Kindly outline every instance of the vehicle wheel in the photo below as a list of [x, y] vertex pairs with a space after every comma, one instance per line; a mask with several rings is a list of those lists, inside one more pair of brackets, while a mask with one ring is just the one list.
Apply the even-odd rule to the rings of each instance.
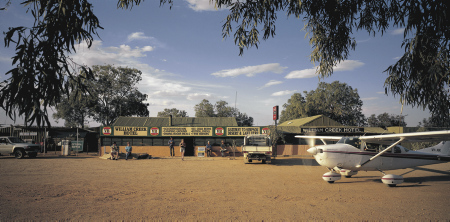
[[262, 164], [265, 164], [266, 162], [266, 160], [262, 160]]
[[396, 184], [388, 184], [389, 187], [396, 187]]
[[251, 161], [253, 160], [248, 160], [249, 163], [253, 162]]
[[345, 178], [351, 178], [353, 176], [349, 175], [351, 176], [345, 176]]
[[331, 184], [335, 182], [333, 181], [326, 181]]
[[19, 149], [20, 150], [16, 150], [14, 154], [15, 154], [15, 158], [20, 159], [22, 159], [24, 156], [24, 152], [23, 151]]

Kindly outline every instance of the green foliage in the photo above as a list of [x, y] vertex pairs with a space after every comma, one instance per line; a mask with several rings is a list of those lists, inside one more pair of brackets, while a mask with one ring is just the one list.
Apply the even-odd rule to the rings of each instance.
[[90, 81], [85, 82], [89, 94], [78, 88], [74, 88], [70, 91], [69, 95], [64, 97], [61, 103], [56, 106], [57, 113], [53, 116], [58, 119], [65, 119], [65, 126], [83, 126], [85, 122], [86, 117], [91, 117], [104, 125], [111, 125], [120, 116], [148, 116], [149, 112], [147, 108], [149, 105], [143, 102], [147, 99], [147, 94], [143, 94], [137, 89], [136, 85], [141, 79], [141, 71], [136, 69], [120, 67], [114, 67], [109, 64], [104, 66], [93, 66], [94, 79]]
[[195, 111], [195, 116], [198, 117], [214, 117], [214, 107], [208, 100], [204, 99], [203, 99], [201, 103], [195, 105], [194, 109]]
[[305, 28], [312, 49], [309, 60], [318, 65], [317, 73], [322, 78], [332, 75], [334, 66], [349, 57], [349, 51], [356, 49], [356, 42], [353, 33], [360, 30], [365, 31], [374, 36], [379, 32], [382, 36], [390, 27], [404, 28], [404, 40], [401, 46], [405, 50], [404, 54], [397, 62], [386, 69], [388, 76], [384, 84], [386, 93], [391, 92], [394, 96], [398, 96], [403, 104], [427, 108], [431, 111], [433, 118], [440, 120], [440, 125], [450, 126], [450, 71], [450, 31], [450, 0], [431, 0], [413, 1], [393, 0], [389, 1], [369, 0], [362, 1], [358, 0], [343, 1], [335, 0], [301, 0], [242, 1], [222, 0], [212, 0], [218, 8], [230, 7], [230, 12], [222, 27], [223, 38], [227, 38], [234, 33], [234, 40], [242, 56], [244, 48], [259, 47], [260, 29], [264, 40], [275, 35], [277, 12], [298, 18], [303, 18], [301, 22], [306, 22]]
[[[86, 121], [87, 117], [92, 116], [93, 109], [96, 105], [97, 99], [89, 93], [85, 91], [83, 91], [74, 84], [75, 88], [71, 88], [69, 94], [64, 94], [61, 100], [61, 102], [56, 105], [56, 111], [53, 115], [57, 122], [60, 118], [65, 120], [64, 125], [67, 127], [80, 127], [84, 128]], [[88, 90], [92, 92], [96, 88], [92, 88], [93, 84], [89, 84]]]
[[238, 126], [253, 126], [253, 117], [247, 116], [247, 114], [246, 113], [242, 113], [238, 111], [237, 111], [236, 115], [236, 119]]
[[330, 84], [323, 82], [319, 83], [318, 89], [308, 92], [304, 91], [305, 97], [298, 93], [293, 94], [286, 104], [284, 104], [281, 114], [280, 123], [288, 120], [318, 115], [324, 115], [344, 125], [357, 126], [363, 126], [365, 122], [365, 118], [362, 112], [362, 102], [356, 89], [354, 89], [345, 83], [340, 83], [339, 81], [335, 81]]
[[285, 135], [282, 131], [278, 130], [276, 126], [274, 125], [270, 125], [269, 127], [268, 125], [269, 131], [269, 136], [273, 147], [276, 147], [277, 143], [282, 142], [282, 143], [286, 143], [285, 139]]
[[281, 111], [280, 118], [279, 122], [281, 123], [290, 120], [308, 117], [307, 107], [305, 98], [299, 93], [295, 93], [290, 97], [292, 98], [288, 99], [287, 103], [283, 104], [283, 110]]
[[179, 110], [175, 108], [170, 109], [166, 108], [165, 107], [164, 111], [158, 112], [157, 117], [169, 117], [171, 115], [173, 117], [188, 117], [188, 115], [186, 111], [184, 110]]
[[34, 18], [34, 25], [30, 27], [11, 27], [5, 34], [5, 46], [15, 45], [16, 53], [12, 60], [13, 68], [6, 73], [9, 78], [4, 82], [0, 92], [0, 105], [6, 112], [9, 117], [15, 119], [17, 111], [19, 116], [23, 116], [29, 125], [35, 122], [39, 125], [50, 125], [47, 108], [60, 103], [63, 95], [69, 93], [69, 89], [73, 88], [73, 84], [78, 84], [80, 89], [84, 87], [77, 81], [81, 79], [77, 74], [81, 70], [87, 74], [84, 78], [92, 78], [92, 73], [88, 68], [75, 64], [68, 58], [69, 54], [76, 51], [75, 44], [84, 42], [90, 47], [93, 40], [93, 35], [97, 35], [97, 29], [101, 27], [97, 18], [93, 13], [92, 6], [87, 0], [70, 1], [42, 0], [27, 0], [20, 3], [28, 8]]
[[147, 108], [149, 104], [143, 102], [147, 99], [147, 94], [142, 94], [137, 88], [137, 84], [141, 79], [141, 71], [136, 69], [120, 67], [114, 67], [110, 65], [106, 65], [104, 66], [93, 66], [93, 71], [96, 80], [94, 86], [92, 87], [94, 95], [98, 100], [94, 113], [93, 118], [104, 125], [112, 125], [119, 116], [140, 116], [144, 117], [149, 115], [149, 112]]
[[385, 129], [388, 127], [395, 126], [399, 126], [406, 127], [406, 122], [405, 124], [404, 117], [406, 116], [390, 114], [386, 113], [379, 114], [377, 117], [374, 113], [367, 120], [367, 125], [370, 127], [381, 127]]
[[[385, 90], [400, 98], [402, 103], [429, 109], [434, 119], [440, 121], [440, 125], [450, 126], [450, 94], [448, 90], [450, 83], [449, 60], [450, 19], [449, 15], [450, 1], [444, 0], [401, 1], [357, 0], [346, 1], [330, 0], [282, 0], [258, 1], [210, 0], [217, 8], [230, 7], [230, 12], [221, 28], [225, 39], [233, 33], [233, 23], [238, 24], [234, 32], [234, 40], [242, 55], [244, 48], [258, 47], [260, 31], [264, 39], [275, 36], [275, 24], [278, 12], [298, 18], [302, 17], [306, 22], [305, 29], [308, 33], [312, 49], [310, 60], [314, 63], [318, 63], [318, 73], [322, 78], [331, 75], [336, 64], [348, 58], [350, 50], [354, 50], [356, 46], [355, 39], [351, 36], [355, 31], [364, 30], [373, 35], [379, 32], [383, 35], [391, 26], [405, 28], [403, 46], [405, 54], [394, 64], [387, 68], [388, 77], [385, 83]], [[97, 29], [102, 28], [88, 0], [22, 0], [21, 4], [28, 8], [35, 20], [33, 27], [11, 27], [5, 34], [5, 46], [9, 47], [12, 42], [15, 46], [16, 52], [12, 63], [15, 67], [6, 73], [9, 78], [1, 84], [0, 97], [0, 105], [11, 118], [15, 119], [16, 115], [24, 116], [27, 123], [49, 124], [47, 108], [61, 102], [63, 94], [68, 94], [72, 84], [69, 80], [76, 80], [79, 89], [86, 91], [77, 74], [82, 70], [88, 80], [93, 76], [89, 68], [75, 64], [68, 57], [75, 49], [75, 44], [85, 42], [90, 48], [94, 35], [98, 35]], [[127, 9], [140, 4], [144, 0], [117, 0], [117, 8]], [[160, 0], [160, 5], [169, 4], [171, 8], [174, 0]], [[12, 1], [8, 0], [0, 10], [6, 10]]]
[[217, 103], [213, 106], [208, 100], [204, 99], [203, 99], [201, 103], [197, 104], [194, 108], [196, 113], [195, 117], [235, 117], [237, 122], [238, 126], [252, 126], [253, 124], [253, 118], [248, 116], [247, 115], [246, 113], [242, 113], [236, 108], [228, 106], [228, 102], [222, 100], [215, 102]]

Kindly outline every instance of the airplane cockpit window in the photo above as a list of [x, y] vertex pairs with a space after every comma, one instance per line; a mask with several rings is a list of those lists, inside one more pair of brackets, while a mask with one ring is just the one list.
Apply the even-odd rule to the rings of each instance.
[[336, 143], [342, 143], [354, 146], [354, 147], [359, 148], [361, 144], [361, 142], [358, 137], [343, 137]]
[[393, 153], [401, 153], [401, 148], [397, 146], [395, 146], [393, 151], [395, 152]]

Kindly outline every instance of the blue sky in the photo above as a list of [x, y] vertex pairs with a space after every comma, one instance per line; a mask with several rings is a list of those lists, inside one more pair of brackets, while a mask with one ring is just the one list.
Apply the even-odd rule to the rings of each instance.
[[[170, 11], [169, 4], [159, 8], [159, 1], [144, 1], [141, 5], [128, 10], [117, 9], [116, 1], [102, 0], [92, 0], [94, 11], [104, 28], [89, 50], [84, 43], [77, 46], [77, 53], [70, 55], [75, 61], [89, 66], [110, 64], [140, 69], [143, 79], [138, 86], [140, 91], [148, 95], [150, 116], [154, 117], [165, 108], [175, 108], [186, 111], [191, 118], [195, 116], [194, 106], [206, 98], [214, 105], [216, 101], [224, 100], [244, 113], [254, 118], [254, 125], [260, 126], [272, 124], [272, 107], [276, 105], [283, 106], [293, 93], [314, 90], [318, 87], [319, 79], [314, 73], [315, 68], [309, 59], [311, 48], [301, 19], [286, 16], [285, 12], [279, 12], [276, 24], [276, 36], [265, 41], [261, 39], [259, 47], [245, 50], [243, 56], [239, 56], [239, 49], [234, 43], [233, 35], [226, 39], [222, 39], [222, 24], [228, 14], [228, 10], [215, 10], [208, 0], [177, 0]], [[333, 76], [321, 80], [330, 83], [337, 80], [357, 89], [363, 103], [363, 113], [368, 117], [372, 114], [388, 113], [398, 115], [402, 112], [398, 97], [384, 94], [384, 84], [387, 74], [382, 72], [405, 52], [401, 47], [403, 36], [403, 29], [390, 28], [382, 37], [378, 32], [375, 37], [365, 32], [354, 32], [357, 43], [356, 50], [350, 52], [349, 58], [336, 67]], [[33, 21], [32, 13], [25, 13], [25, 8], [14, 2], [6, 11], [0, 11], [0, 31], [5, 31], [11, 26], [30, 25]], [[11, 67], [11, 58], [14, 54], [14, 48], [6, 48], [1, 43], [0, 54], [0, 82], [8, 78], [4, 75]], [[421, 109], [405, 106], [403, 110], [408, 126], [416, 126], [422, 119], [430, 116], [429, 112]], [[5, 116], [4, 110], [0, 110], [0, 124], [9, 124], [14, 122]], [[94, 121], [90, 121], [89, 126], [99, 126]], [[63, 125], [62, 119], [55, 125]], [[15, 123], [23, 124], [22, 120]]]

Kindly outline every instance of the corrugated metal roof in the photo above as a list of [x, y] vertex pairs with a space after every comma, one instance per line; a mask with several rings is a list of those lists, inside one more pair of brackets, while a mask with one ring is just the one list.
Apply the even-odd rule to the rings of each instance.
[[116, 126], [132, 126], [155, 127], [166, 127], [170, 126], [177, 127], [209, 127], [218, 126], [222, 127], [227, 126], [238, 126], [235, 117], [172, 117], [171, 124], [170, 123], [170, 117], [119, 117], [113, 125]]
[[298, 127], [303, 126], [343, 126], [343, 125], [334, 120], [330, 119], [330, 118], [323, 115], [318, 115], [310, 117], [309, 117], [292, 120], [286, 121], [278, 125], [281, 126], [294, 126]]

